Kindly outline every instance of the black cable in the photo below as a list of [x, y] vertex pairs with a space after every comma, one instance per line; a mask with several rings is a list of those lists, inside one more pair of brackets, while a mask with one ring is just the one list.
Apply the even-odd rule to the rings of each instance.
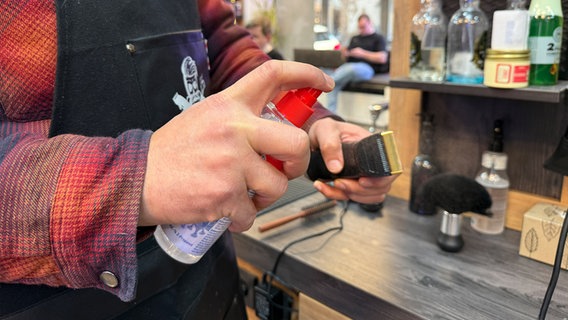
[[286, 251], [288, 249], [294, 245], [301, 242], [314, 238], [321, 236], [333, 231], [341, 231], [343, 228], [343, 219], [348, 209], [349, 205], [352, 201], [348, 200], [341, 213], [340, 212], [339, 226], [330, 228], [320, 232], [310, 235], [304, 237], [293, 241], [287, 244], [280, 252], [276, 259], [271, 274], [276, 275], [277, 268], [280, 260]]
[[538, 320], [544, 320], [554, 291], [557, 283], [561, 267], [562, 258], [563, 258], [564, 249], [568, 232], [568, 210], [566, 210], [565, 213], [560, 236], [556, 253], [554, 266], [550, 281], [544, 298], [541, 307]]
[[[263, 274], [263, 281], [266, 281], [267, 285], [267, 292], [271, 292], [272, 286], [272, 281], [275, 279], [283, 285], [289, 287], [285, 281], [276, 276], [276, 271], [281, 259], [286, 251], [287, 250], [294, 245], [307, 240], [321, 236], [333, 231], [337, 231], [340, 232], [344, 227], [343, 223], [343, 219], [348, 209], [351, 202], [349, 199], [340, 214], [339, 226], [330, 228], [323, 231], [300, 238], [289, 243], [281, 250], [275, 261], [272, 271], [268, 271]], [[285, 306], [284, 306], [275, 302], [268, 296], [268, 301], [272, 306], [285, 310], [293, 312], [297, 312], [299, 310]], [[265, 280], [268, 275], [270, 279], [267, 281]]]

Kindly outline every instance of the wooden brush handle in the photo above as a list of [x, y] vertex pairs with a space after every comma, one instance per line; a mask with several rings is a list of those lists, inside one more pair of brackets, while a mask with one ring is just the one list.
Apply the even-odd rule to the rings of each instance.
[[289, 222], [293, 221], [299, 218], [307, 216], [311, 214], [325, 210], [332, 207], [336, 205], [336, 200], [327, 200], [327, 201], [315, 205], [300, 211], [298, 213], [288, 216], [277, 219], [266, 223], [258, 227], [259, 232], [264, 232], [285, 224]]

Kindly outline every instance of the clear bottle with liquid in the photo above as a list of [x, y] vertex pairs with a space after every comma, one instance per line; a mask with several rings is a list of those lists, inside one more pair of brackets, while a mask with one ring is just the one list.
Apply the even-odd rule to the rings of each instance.
[[[170, 224], [157, 226], [154, 235], [157, 242], [164, 251], [174, 259], [183, 263], [190, 264], [198, 262], [202, 257], [227, 229], [231, 223], [230, 218], [225, 217], [216, 221], [193, 224], [184, 224], [176, 225]], [[312, 106], [316, 101], [321, 92], [320, 90], [309, 88], [303, 88], [288, 93], [275, 105], [270, 102], [263, 109], [261, 116], [262, 118], [301, 127], [311, 115], [313, 112]], [[282, 170], [282, 163], [279, 161], [269, 156], [265, 156], [266, 160], [279, 170]], [[249, 189], [249, 197], [254, 196], [254, 191]]]
[[412, 18], [411, 37], [410, 72], [409, 75], [410, 79], [425, 81], [443, 81], [445, 73], [445, 53], [447, 29], [447, 20], [441, 9], [441, 4], [440, 0], [421, 0], [421, 10]]
[[491, 217], [476, 215], [472, 216], [471, 221], [471, 227], [478, 232], [486, 234], [498, 234], [502, 233], [505, 227], [506, 212], [508, 204], [509, 178], [507, 174], [507, 156], [503, 151], [503, 145], [502, 141], [503, 137], [502, 124], [502, 120], [497, 120], [494, 126], [493, 139], [489, 149], [482, 154], [481, 168], [475, 179], [480, 184], [488, 191], [492, 201], [492, 205], [489, 211], [492, 215]]
[[447, 65], [446, 80], [449, 82], [469, 84], [483, 84], [485, 51], [487, 46], [489, 21], [486, 15], [479, 7], [479, 0], [460, 0], [460, 8], [451, 16], [448, 26], [447, 59]]
[[421, 114], [422, 120], [419, 145], [419, 153], [413, 160], [411, 170], [411, 187], [409, 205], [409, 210], [420, 215], [432, 215], [436, 213], [435, 207], [430, 206], [426, 206], [422, 203], [422, 199], [419, 199], [418, 194], [420, 187], [426, 183], [432, 177], [439, 173], [438, 167], [432, 157], [434, 145], [433, 140], [434, 128], [433, 119], [433, 115], [427, 114]]
[[557, 84], [560, 70], [560, 56], [562, 43], [563, 23], [563, 16], [561, 2], [560, 0], [533, 0], [530, 4], [529, 9], [530, 21], [529, 28], [528, 45], [531, 52], [530, 58], [531, 62], [529, 76], [529, 85], [553, 85]]

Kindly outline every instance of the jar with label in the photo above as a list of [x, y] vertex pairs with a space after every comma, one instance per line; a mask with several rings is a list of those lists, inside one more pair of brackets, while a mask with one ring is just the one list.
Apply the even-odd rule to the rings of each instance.
[[502, 50], [488, 49], [485, 61], [484, 72], [484, 85], [497, 88], [518, 88], [527, 87], [530, 69], [530, 54], [529, 50]]

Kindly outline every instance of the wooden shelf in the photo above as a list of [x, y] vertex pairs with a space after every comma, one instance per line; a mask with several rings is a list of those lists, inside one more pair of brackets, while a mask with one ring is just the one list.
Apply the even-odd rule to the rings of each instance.
[[550, 86], [531, 86], [526, 88], [516, 89], [506, 89], [490, 88], [483, 85], [467, 84], [460, 84], [445, 82], [429, 82], [412, 80], [408, 78], [403, 77], [399, 78], [391, 78], [389, 84], [393, 88], [416, 89], [429, 92], [486, 97], [495, 98], [553, 103], [564, 103], [565, 99], [565, 93], [568, 88], [568, 81], [559, 81], [558, 85]]

